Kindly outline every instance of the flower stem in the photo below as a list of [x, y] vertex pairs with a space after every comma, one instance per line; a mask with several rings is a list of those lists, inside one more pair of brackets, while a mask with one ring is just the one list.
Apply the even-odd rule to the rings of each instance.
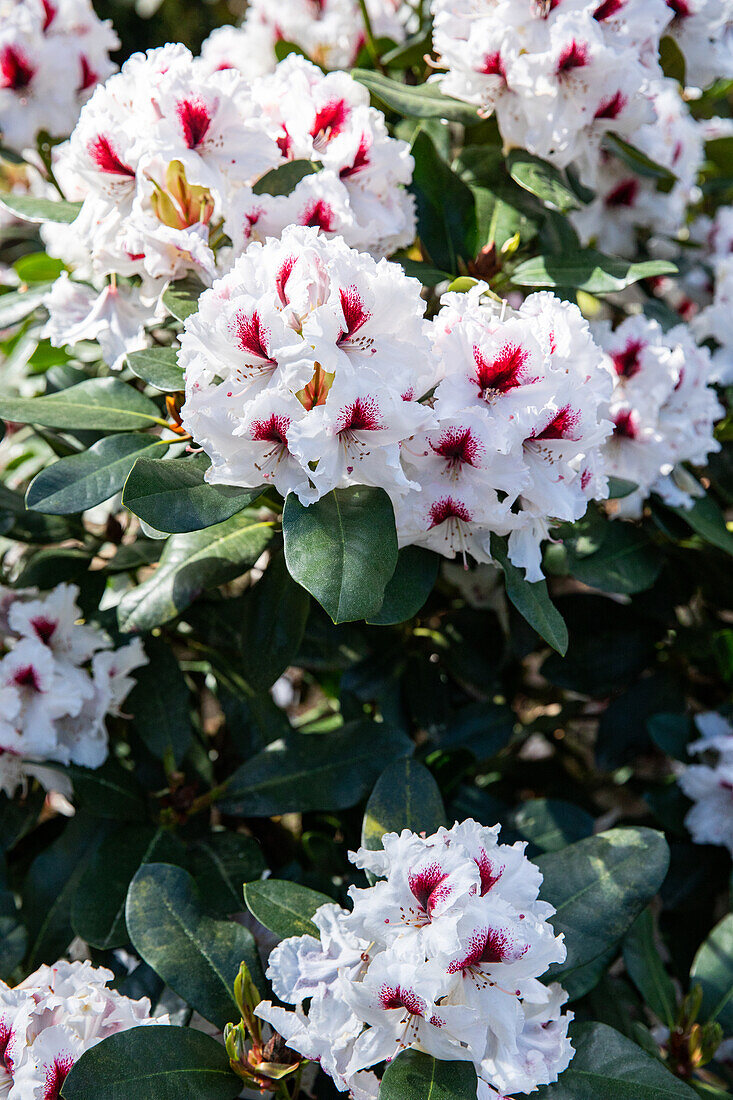
[[365, 0], [359, 0], [359, 4], [363, 19], [365, 31], [367, 49], [375, 66], [380, 72], [384, 72], [376, 42], [374, 35], [370, 17]]

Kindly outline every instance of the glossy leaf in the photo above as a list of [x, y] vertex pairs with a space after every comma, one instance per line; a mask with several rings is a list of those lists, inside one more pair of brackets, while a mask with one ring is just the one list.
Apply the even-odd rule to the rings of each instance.
[[412, 618], [420, 612], [434, 587], [438, 574], [440, 559], [438, 555], [421, 547], [409, 546], [399, 551], [397, 565], [394, 574], [386, 586], [384, 600], [378, 613], [368, 620], [371, 624], [381, 626], [399, 624]]
[[733, 532], [727, 527], [725, 518], [720, 508], [710, 496], [705, 496], [695, 501], [691, 508], [669, 508], [707, 542], [729, 554], [733, 554]]
[[234, 772], [224, 798], [219, 804], [225, 812], [255, 817], [267, 817], [285, 813], [344, 809], [354, 805], [366, 795], [389, 760], [410, 754], [412, 744], [408, 738], [384, 725], [357, 720], [332, 733], [294, 733], [273, 743]]
[[42, 470], [31, 483], [26, 495], [26, 504], [29, 509], [48, 514], [61, 515], [81, 512], [108, 500], [121, 489], [131, 469], [142, 454], [164, 456], [168, 445], [149, 434], [136, 433], [106, 436], [80, 454], [63, 458]]
[[221, 1029], [229, 1022], [240, 1019], [233, 988], [241, 962], [245, 961], [256, 980], [261, 971], [253, 937], [243, 926], [229, 921], [216, 920], [206, 913], [203, 900], [192, 877], [182, 868], [163, 863], [148, 863], [139, 869], [128, 890], [125, 916], [129, 934], [136, 951], [172, 989], [205, 1018]]
[[442, 825], [447, 825], [445, 810], [439, 788], [434, 778], [425, 766], [410, 758], [403, 758], [392, 763], [380, 775], [367, 804], [362, 825], [361, 845], [371, 850], [381, 850], [383, 834], [409, 829], [414, 832], [432, 834]]
[[568, 565], [571, 573], [577, 580], [603, 591], [624, 594], [633, 594], [650, 588], [659, 576], [663, 563], [661, 555], [642, 529], [630, 524], [610, 521], [591, 529], [588, 536], [568, 540], [565, 544], [568, 554]]
[[187, 533], [201, 530], [223, 522], [243, 509], [261, 495], [262, 489], [248, 490], [230, 486], [210, 485], [205, 479], [205, 472], [209, 465], [207, 456], [198, 456], [192, 459], [180, 458], [163, 463], [147, 458], [141, 458], [132, 468], [124, 485], [123, 502], [133, 513], [157, 530], [173, 533]]
[[259, 521], [255, 514], [243, 512], [222, 523], [195, 533], [172, 536], [167, 542], [156, 571], [149, 579], [125, 594], [118, 607], [118, 620], [121, 631], [139, 632], [151, 629], [174, 618], [189, 606], [200, 592], [232, 580], [252, 566], [266, 548], [272, 537], [273, 522]]
[[75, 802], [79, 802], [84, 810], [97, 817], [129, 821], [140, 821], [146, 818], [146, 807], [141, 788], [133, 775], [111, 756], [103, 765], [95, 770], [71, 765], [66, 769], [73, 783]]
[[307, 160], [291, 160], [268, 172], [255, 183], [252, 190], [255, 195], [285, 196], [290, 195], [300, 181], [309, 175], [319, 171], [320, 166]]
[[330, 492], [309, 507], [303, 506], [293, 492], [287, 495], [283, 517], [283, 530], [286, 562], [291, 576], [317, 599], [336, 624], [371, 617], [381, 609], [387, 584], [395, 572], [398, 554], [393, 508], [387, 493], [381, 488], [354, 487]]
[[256, 919], [277, 936], [283, 939], [292, 936], [309, 935], [319, 938], [320, 933], [311, 918], [321, 905], [334, 902], [331, 897], [296, 883], [272, 878], [246, 883], [244, 887], [244, 899], [249, 910]]
[[563, 179], [561, 173], [551, 165], [544, 161], [523, 151], [512, 151], [506, 161], [512, 179], [524, 189], [538, 198], [546, 205], [562, 213], [580, 208], [581, 204], [575, 194]]
[[290, 577], [282, 553], [273, 556], [263, 576], [244, 597], [240, 606], [242, 616], [238, 642], [244, 661], [243, 675], [255, 691], [265, 691], [271, 687], [288, 666], [294, 663], [304, 634], [311, 603], [307, 592]]
[[18, 217], [31, 222], [51, 222], [69, 224], [75, 221], [82, 208], [82, 203], [53, 200], [22, 194], [10, 194], [4, 191], [0, 196], [0, 204]]
[[505, 541], [492, 534], [491, 541], [491, 554], [501, 565], [505, 575], [506, 591], [509, 599], [534, 630], [562, 656], [566, 653], [568, 645], [568, 632], [562, 617], [550, 599], [545, 581], [529, 583], [525, 578], [523, 570], [515, 566], [509, 559]]
[[181, 1027], [153, 1025], [115, 1033], [85, 1052], [72, 1068], [61, 1089], [62, 1100], [233, 1100], [241, 1090], [241, 1080], [232, 1073], [224, 1047], [212, 1037], [199, 1030]]
[[536, 1094], [537, 1100], [696, 1100], [696, 1094], [690, 1086], [671, 1074], [658, 1058], [644, 1051], [639, 1045], [603, 1023], [585, 1023], [573, 1030], [573, 1043], [576, 1052], [570, 1065], [556, 1084], [540, 1088]]
[[68, 429], [131, 431], [152, 427], [162, 422], [158, 409], [152, 401], [124, 382], [110, 377], [84, 381], [52, 395], [30, 398], [0, 396], [0, 417], [12, 421]]
[[191, 851], [191, 870], [208, 908], [219, 915], [224, 916], [242, 911], [242, 887], [244, 883], [259, 878], [266, 868], [264, 857], [258, 843], [251, 837], [225, 830], [209, 833], [193, 845]]
[[386, 1067], [379, 1093], [379, 1100], [475, 1100], [477, 1087], [476, 1071], [473, 1065], [467, 1062], [437, 1060], [428, 1054], [408, 1048]]
[[705, 1020], [718, 1020], [725, 1034], [729, 1034], [733, 1028], [733, 914], [728, 914], [712, 931], [699, 949], [695, 957], [690, 975], [692, 985], [698, 983], [702, 986], [703, 998], [700, 1019]]
[[477, 231], [475, 200], [471, 190], [439, 155], [433, 142], [427, 133], [421, 131], [413, 142], [412, 151], [415, 161], [411, 190], [416, 198], [418, 221], [418, 232], [422, 243], [430, 258], [437, 267], [452, 273], [458, 273], [459, 259], [470, 261], [475, 254]]
[[151, 639], [146, 642], [146, 653], [150, 662], [135, 672], [135, 685], [125, 701], [125, 712], [131, 716], [133, 727], [150, 752], [161, 761], [169, 754], [175, 766], [179, 766], [191, 742], [193, 731], [190, 709], [191, 703], [187, 684], [176, 657], [169, 646], [161, 640]]
[[178, 392], [184, 389], [185, 383], [183, 369], [177, 364], [178, 351], [174, 348], [166, 348], [156, 347], [128, 353], [127, 361], [130, 368], [135, 375], [157, 389], [168, 392]]
[[540, 799], [528, 799], [511, 814], [509, 821], [513, 830], [535, 847], [544, 852], [557, 852], [565, 848], [570, 844], [592, 835], [594, 822], [593, 817], [581, 808], [558, 799]]
[[444, 95], [434, 84], [425, 84], [418, 86], [411, 86], [391, 79], [379, 73], [361, 69], [354, 69], [351, 75], [358, 81], [367, 87], [373, 97], [381, 104], [396, 111], [404, 117], [425, 119], [438, 118], [460, 123], [469, 127], [478, 124], [482, 121], [476, 108]]
[[672, 1029], [677, 1013], [677, 1000], [672, 980], [666, 970], [656, 942], [653, 916], [651, 909], [645, 909], [635, 921], [625, 939], [623, 947], [623, 957], [627, 972], [648, 1005], [661, 1022]]
[[525, 261], [516, 267], [511, 276], [512, 282], [518, 286], [551, 288], [556, 287], [576, 289], [593, 294], [605, 294], [619, 291], [641, 280], [677, 272], [676, 266], [669, 261], [655, 260], [635, 263], [602, 255], [590, 249], [579, 251], [574, 255], [541, 255]]
[[658, 891], [666, 875], [669, 861], [669, 849], [662, 835], [648, 828], [618, 828], [582, 840], [559, 851], [541, 857], [536, 861], [544, 876], [540, 897], [552, 904], [557, 911], [551, 922], [557, 933], [564, 932], [568, 958], [561, 964], [552, 964], [547, 977], [559, 980], [572, 1000], [589, 991], [597, 982], [628, 929]]
[[191, 275], [170, 285], [163, 295], [162, 302], [172, 316], [182, 322], [198, 310], [198, 299], [205, 288], [204, 284], [196, 276]]

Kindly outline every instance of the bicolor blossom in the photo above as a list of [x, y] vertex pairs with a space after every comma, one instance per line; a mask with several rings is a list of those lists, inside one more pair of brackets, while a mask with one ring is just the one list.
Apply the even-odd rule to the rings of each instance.
[[54, 137], [66, 137], [74, 127], [82, 106], [98, 83], [105, 80], [115, 70], [108, 54], [118, 48], [120, 43], [110, 21], [102, 21], [96, 16], [90, 0], [0, 0], [0, 143], [19, 152], [35, 147], [36, 137], [42, 130]]
[[716, 79], [730, 79], [733, 75], [733, 0], [665, 0], [674, 17], [667, 31], [676, 41], [685, 59], [685, 83], [694, 87], [705, 88]]
[[325, 904], [313, 917], [321, 938], [306, 936], [284, 940], [271, 954], [267, 973], [280, 1000], [296, 1006], [294, 1013], [263, 1001], [256, 1011], [284, 1036], [290, 1047], [319, 1062], [340, 1089], [358, 1097], [377, 1096], [372, 1068], [411, 1047], [444, 1060], [473, 1061], [479, 1079], [478, 1098], [533, 1090], [557, 1079], [574, 1054], [566, 1033], [572, 1014], [561, 1012], [566, 996], [558, 984], [545, 985], [539, 980], [551, 964], [565, 960], [565, 946], [549, 922], [554, 908], [539, 899], [542, 874], [524, 855], [524, 844], [504, 845], [498, 842], [499, 826], [487, 828], [470, 819], [424, 838], [409, 831], [384, 835], [380, 850], [361, 849], [350, 857], [357, 867], [368, 871], [378, 880], [370, 888], [351, 887], [352, 912]]
[[201, 296], [198, 312], [186, 320], [179, 361], [185, 370], [186, 398], [181, 414], [184, 425], [213, 461], [207, 476], [212, 482], [254, 487], [271, 483], [284, 495], [292, 491], [306, 504], [335, 488], [351, 485], [376, 485], [400, 494], [411, 486], [401, 464], [400, 443], [433, 424], [432, 410], [417, 399], [428, 389], [430, 347], [423, 321], [424, 306], [417, 281], [407, 278], [399, 266], [351, 250], [338, 238], [330, 240], [313, 228], [290, 226], [279, 240], [251, 244], [229, 273]]
[[710, 712], [696, 716], [695, 722], [701, 737], [688, 746], [688, 752], [704, 762], [687, 765], [679, 778], [679, 784], [683, 792], [694, 804], [685, 817], [685, 824], [696, 843], [725, 846], [733, 856], [733, 725], [720, 714]]
[[519, 146], [562, 167], [596, 149], [608, 130], [630, 139], [651, 113], [643, 95], [651, 76], [659, 73], [656, 55], [660, 34], [672, 15], [664, 0], [618, 0], [602, 3], [597, 0], [564, 0], [558, 3], [530, 0], [433, 0], [434, 47], [445, 74], [437, 77], [444, 93], [474, 104], [482, 115], [495, 115], [506, 150]]
[[17, 986], [11, 987], [0, 981], [0, 1094], [7, 1100], [59, 1100], [61, 1088], [72, 1067], [82, 1054], [113, 1034], [149, 1024], [169, 1024], [168, 1016], [151, 1019], [148, 998], [134, 1001], [107, 987], [115, 975], [105, 968], [95, 968], [88, 962], [69, 962], [61, 960], [51, 966], [43, 965]]
[[615, 502], [613, 514], [628, 518], [640, 517], [644, 502], [652, 492], [658, 493], [667, 504], [689, 508], [702, 491], [682, 464], [703, 465], [709, 454], [721, 448], [713, 433], [714, 425], [724, 412], [711, 385], [714, 369], [709, 350], [696, 344], [687, 326], [679, 325], [664, 333], [657, 322], [640, 315], [627, 318], [613, 332], [608, 322], [595, 326], [594, 333], [606, 355], [607, 365], [616, 380], [608, 412], [614, 430], [604, 449], [604, 466], [608, 474], [634, 483], [637, 487], [631, 494]]
[[70, 792], [70, 787], [63, 774], [49, 765], [71, 763], [97, 769], [105, 760], [109, 751], [105, 716], [118, 713], [135, 680], [129, 674], [147, 661], [139, 638], [115, 651], [103, 631], [95, 624], [84, 623], [77, 602], [79, 591], [75, 585], [61, 584], [45, 595], [35, 590], [14, 590], [0, 587], [0, 788], [10, 796], [30, 778], [36, 778], [47, 788]]
[[480, 282], [466, 293], [446, 293], [441, 310], [431, 324], [435, 375], [433, 409], [438, 424], [403, 447], [403, 464], [408, 477], [419, 488], [394, 500], [400, 544], [418, 543], [449, 557], [468, 554], [478, 561], [491, 561], [491, 534], [507, 536], [510, 560], [524, 569], [530, 582], [542, 578], [541, 546], [556, 521], [574, 521], [584, 516], [589, 499], [605, 496], [608, 487], [601, 468], [600, 449], [612, 428], [601, 412], [610, 397], [611, 381], [600, 351], [577, 307], [548, 293], [531, 294], [516, 311], [487, 296], [488, 287]]
[[[249, 78], [274, 70], [277, 61], [275, 49], [278, 42], [291, 43], [324, 69], [334, 70], [352, 68], [366, 42], [363, 17], [358, 0], [279, 0], [275, 6], [268, 0], [250, 0], [241, 28], [218, 28], [202, 46], [202, 58], [212, 68], [235, 67]], [[405, 39], [407, 22], [411, 13], [410, 6], [402, 0], [367, 0], [367, 8], [375, 37], [400, 43]]]

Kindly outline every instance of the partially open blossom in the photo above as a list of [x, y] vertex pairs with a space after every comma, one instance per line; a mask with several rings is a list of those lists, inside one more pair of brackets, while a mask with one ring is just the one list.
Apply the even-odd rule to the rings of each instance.
[[697, 346], [686, 326], [679, 324], [665, 334], [657, 322], [641, 316], [626, 318], [613, 332], [608, 322], [597, 325], [593, 332], [607, 355], [607, 363], [616, 380], [609, 410], [614, 432], [604, 448], [604, 463], [607, 474], [635, 483], [637, 490], [614, 503], [614, 514], [626, 517], [639, 517], [644, 502], [653, 490], [670, 505], [692, 507], [695, 482], [682, 468], [683, 463], [704, 464], [709, 454], [720, 448], [713, 434], [714, 424], [724, 413], [711, 386], [714, 370], [708, 348]]
[[383, 850], [361, 849], [350, 858], [378, 878], [374, 886], [365, 889], [351, 888], [352, 913], [326, 904], [313, 917], [322, 938], [306, 936], [285, 940], [271, 953], [268, 973], [278, 998], [297, 1007], [294, 1013], [262, 1001], [256, 1013], [276, 1027], [296, 1051], [318, 1060], [340, 1089], [357, 1096], [366, 1083], [362, 1074], [411, 1047], [445, 1060], [473, 1061], [479, 1079], [478, 1098], [511, 1092], [529, 1092], [558, 1078], [573, 1056], [566, 1029], [573, 1014], [561, 1012], [566, 996], [558, 984], [547, 986], [538, 981], [552, 963], [566, 958], [562, 936], [556, 936], [548, 920], [555, 911], [538, 897], [543, 876], [524, 855], [524, 844], [504, 845], [498, 842], [499, 826], [487, 828], [470, 819], [426, 838], [408, 831], [383, 836]]
[[45, 765], [73, 763], [92, 768], [99, 767], [107, 757], [108, 745], [105, 717], [118, 713], [134, 682], [129, 673], [147, 661], [139, 638], [115, 651], [99, 626], [80, 622], [82, 614], [76, 602], [79, 592], [75, 585], [61, 584], [45, 595], [35, 590], [0, 589], [0, 789], [11, 795], [31, 777], [38, 778], [47, 789], [70, 790], [62, 774]]
[[199, 311], [187, 320], [179, 359], [186, 374], [186, 401], [182, 411], [183, 424], [211, 457], [210, 481], [246, 486], [273, 483], [283, 495], [292, 490], [306, 503], [335, 488], [355, 484], [377, 485], [399, 493], [410, 486], [400, 462], [400, 443], [433, 422], [431, 410], [416, 399], [425, 391], [416, 384], [424, 373], [430, 352], [423, 320], [424, 306], [417, 281], [407, 278], [400, 267], [350, 250], [341, 239], [328, 240], [314, 228], [290, 226], [279, 240], [251, 244], [230, 272], [200, 298]]
[[531, 294], [516, 312], [486, 296], [487, 285], [479, 283], [467, 293], [444, 295], [442, 308], [431, 324], [437, 386], [433, 403], [437, 426], [403, 447], [403, 464], [409, 479], [420, 488], [394, 500], [401, 544], [419, 543], [450, 557], [469, 554], [478, 561], [491, 561], [490, 534], [509, 535], [509, 557], [533, 580], [541, 579], [541, 545], [555, 521], [581, 519], [589, 500], [606, 494], [600, 463], [600, 448], [612, 429], [600, 411], [610, 395], [611, 380], [579, 309], [547, 293]]
[[733, 856], [733, 725], [721, 715], [711, 712], [696, 716], [695, 722], [702, 737], [688, 746], [688, 752], [705, 761], [687, 766], [679, 777], [679, 784], [685, 794], [695, 803], [685, 817], [685, 824], [696, 843], [726, 846]]
[[34, 147], [37, 135], [43, 130], [54, 137], [65, 137], [72, 131], [84, 102], [88, 99], [97, 83], [106, 79], [115, 70], [109, 56], [120, 44], [109, 20], [103, 22], [96, 16], [90, 0], [54, 0], [53, 4], [40, 0], [3, 0], [0, 4], [0, 143], [19, 152]]
[[42, 966], [14, 988], [0, 981], [0, 1094], [7, 1100], [59, 1100], [61, 1088], [72, 1067], [81, 1055], [109, 1036], [139, 1026], [170, 1023], [167, 1016], [151, 1019], [148, 998], [134, 1001], [107, 987], [115, 976], [110, 970], [94, 967], [88, 962], [69, 962], [61, 960], [51, 966]]

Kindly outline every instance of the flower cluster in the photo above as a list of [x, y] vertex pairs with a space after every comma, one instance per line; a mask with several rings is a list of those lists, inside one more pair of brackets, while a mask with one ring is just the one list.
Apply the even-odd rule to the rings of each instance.
[[716, 78], [729, 79], [733, 76], [733, 0], [665, 0], [674, 16], [666, 31], [675, 39], [683, 54], [685, 61], [685, 78], [687, 84], [694, 87], [705, 88]]
[[[370, 889], [350, 888], [353, 912], [325, 904], [314, 917], [321, 939], [308, 936], [287, 939], [271, 953], [268, 974], [278, 998], [297, 1007], [295, 1013], [262, 1001], [256, 1013], [274, 1026], [295, 1050], [319, 1062], [340, 1089], [360, 1098], [377, 1097], [377, 1080], [366, 1070], [413, 1047], [445, 1060], [473, 1061], [479, 1078], [478, 1098], [535, 1090], [539, 1085], [555, 1081], [573, 1056], [566, 1030], [573, 1014], [560, 1011], [566, 998], [561, 986], [538, 981], [551, 964], [566, 958], [562, 936], [556, 936], [549, 922], [554, 908], [538, 899], [542, 874], [524, 855], [524, 843], [498, 844], [499, 825], [489, 829], [470, 819], [426, 838], [406, 830], [383, 837], [383, 850], [351, 853], [354, 864], [380, 878]], [[301, 1006], [310, 998], [308, 1015]]]
[[546, 293], [531, 294], [516, 312], [486, 296], [487, 285], [479, 283], [466, 293], [447, 293], [430, 329], [438, 384], [433, 401], [437, 425], [403, 449], [404, 470], [419, 489], [394, 500], [400, 542], [419, 543], [450, 557], [468, 552], [478, 561], [491, 561], [490, 534], [508, 535], [510, 560], [525, 569], [529, 581], [541, 579], [541, 544], [555, 521], [574, 521], [584, 516], [589, 499], [606, 495], [600, 449], [613, 427], [601, 414], [611, 394], [611, 380], [579, 309]]
[[[279, 42], [292, 43], [325, 69], [347, 69], [352, 67], [365, 44], [364, 20], [358, 0], [279, 0], [276, 6], [269, 0], [250, 0], [242, 28], [225, 27], [215, 30], [202, 47], [202, 58], [211, 69], [227, 67], [238, 68], [249, 78], [273, 71], [276, 63], [275, 45]], [[374, 36], [400, 43], [404, 40], [410, 8], [403, 0], [367, 0], [367, 8]]]
[[639, 315], [625, 319], [613, 332], [608, 323], [600, 323], [595, 330], [596, 338], [604, 350], [616, 381], [610, 406], [613, 434], [605, 447], [604, 466], [608, 474], [634, 483], [638, 488], [628, 496], [614, 503], [615, 514], [632, 518], [640, 516], [643, 503], [653, 490], [672, 506], [692, 507], [694, 493], [701, 489], [682, 467], [683, 463], [704, 464], [709, 454], [721, 448], [713, 436], [713, 426], [724, 412], [710, 384], [715, 373], [708, 348], [697, 346], [687, 326], [678, 325], [665, 334], [657, 322]]
[[118, 48], [119, 42], [110, 21], [99, 21], [89, 0], [0, 0], [0, 144], [19, 152], [34, 146], [37, 134], [44, 131], [53, 137], [66, 136], [75, 126], [81, 107], [97, 83], [106, 79], [114, 70], [108, 54]]
[[733, 856], [733, 725], [717, 713], [711, 712], [696, 716], [695, 722], [702, 737], [687, 747], [690, 754], [698, 755], [707, 754], [711, 762], [687, 766], [678, 780], [683, 791], [695, 804], [686, 816], [685, 823], [696, 843], [726, 846]]
[[[181, 45], [170, 45], [134, 56], [89, 100], [68, 143], [57, 152], [55, 169], [68, 198], [84, 202], [72, 225], [54, 225], [43, 228], [48, 251], [73, 267], [75, 278], [62, 277], [46, 300], [51, 319], [46, 332], [56, 347], [95, 338], [110, 366], [121, 367], [125, 353], [146, 346], [145, 329], [156, 323], [155, 301], [167, 283], [193, 272], [207, 284], [227, 270], [248, 241], [278, 234], [290, 223], [314, 226], [327, 235], [341, 234], [349, 244], [380, 256], [412, 242], [415, 229], [414, 202], [403, 186], [411, 182], [413, 163], [407, 143], [389, 137], [382, 114], [369, 106], [368, 91], [343, 72], [326, 75], [304, 58], [288, 57], [271, 75], [249, 82], [234, 68], [211, 71]], [[271, 170], [295, 161], [308, 161], [317, 169], [284, 195], [255, 194], [252, 187]]]
[[214, 482], [253, 486], [271, 483], [284, 495], [292, 490], [307, 504], [334, 488], [352, 484], [375, 485], [398, 492], [410, 487], [400, 461], [400, 443], [426, 427], [432, 421], [431, 409], [417, 401], [429, 387], [430, 348], [423, 321], [424, 306], [417, 281], [406, 277], [399, 266], [349, 249], [341, 239], [327, 239], [314, 228], [290, 226], [279, 240], [251, 244], [229, 273], [201, 296], [198, 313], [187, 319], [179, 359], [186, 372], [186, 400], [181, 413], [184, 425], [213, 461], [208, 476]]
[[82, 613], [77, 605], [78, 588], [63, 583], [45, 595], [33, 590], [0, 589], [0, 789], [12, 796], [29, 776], [37, 778], [48, 788], [68, 788], [63, 776], [43, 763], [76, 764], [96, 769], [107, 758], [108, 746], [105, 715], [116, 713], [134, 684], [129, 673], [147, 662], [139, 638], [115, 651], [99, 627], [80, 622]]
[[656, 164], [672, 173], [674, 181], [668, 191], [658, 190], [655, 180], [641, 176], [619, 157], [601, 149], [596, 158], [597, 169], [591, 182], [597, 193], [592, 201], [571, 214], [571, 221], [584, 243], [594, 242], [602, 250], [618, 255], [635, 256], [637, 248], [637, 234], [641, 229], [657, 235], [674, 236], [684, 224], [686, 211], [698, 193], [696, 182], [704, 157], [704, 132], [700, 124], [694, 120], [674, 80], [657, 80], [648, 91], [648, 101], [653, 112], [652, 120], [641, 125], [633, 136], [633, 144]]
[[520, 147], [562, 166], [576, 160], [591, 161], [604, 133], [610, 131], [631, 138], [650, 114], [645, 95], [651, 74], [659, 70], [654, 55], [660, 34], [673, 15], [664, 0], [561, 0], [557, 2], [530, 0], [433, 0], [435, 48], [446, 74], [440, 78], [443, 92], [474, 104], [486, 115], [495, 113], [506, 148]]
[[149, 1024], [168, 1024], [168, 1017], [150, 1018], [150, 1002], [145, 998], [136, 1002], [107, 987], [115, 975], [105, 968], [95, 968], [88, 962], [69, 962], [62, 960], [51, 966], [42, 966], [14, 988], [0, 982], [0, 1092], [6, 1100], [58, 1100], [65, 1078], [81, 1055], [109, 1036], [132, 1028]]

